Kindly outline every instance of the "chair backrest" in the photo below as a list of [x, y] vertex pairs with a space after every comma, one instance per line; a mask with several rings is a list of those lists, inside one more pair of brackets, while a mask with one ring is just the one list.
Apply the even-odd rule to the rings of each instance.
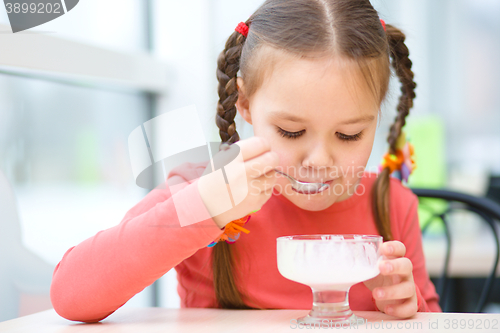
[[452, 240], [449, 225], [450, 222], [447, 217], [451, 212], [458, 210], [466, 210], [476, 214], [488, 225], [492, 232], [496, 247], [496, 255], [490, 272], [483, 287], [480, 297], [474, 312], [482, 312], [485, 304], [491, 292], [497, 269], [500, 256], [500, 241], [495, 220], [500, 222], [500, 205], [490, 199], [447, 190], [412, 188], [411, 190], [420, 198], [432, 198], [445, 200], [450, 203], [445, 211], [437, 212], [431, 216], [431, 218], [422, 224], [422, 233], [425, 233], [430, 224], [437, 219], [443, 223], [445, 233], [447, 241], [445, 263], [442, 275], [436, 288], [441, 299], [440, 301], [443, 311], [446, 311], [447, 288], [449, 277], [448, 273], [451, 247]]

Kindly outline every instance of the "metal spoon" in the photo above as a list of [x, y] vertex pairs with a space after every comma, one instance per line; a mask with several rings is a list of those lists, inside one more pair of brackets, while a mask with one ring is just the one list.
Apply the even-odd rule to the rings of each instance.
[[299, 181], [284, 173], [275, 169], [275, 171], [284, 175], [288, 178], [292, 185], [292, 188], [298, 192], [305, 194], [312, 194], [321, 192], [325, 190], [330, 187], [330, 185], [326, 183], [308, 183]]
[[[288, 175], [282, 172], [275, 169], [275, 171], [282, 174], [288, 178], [291, 183], [293, 189], [300, 193], [307, 194], [312, 194], [321, 192], [329, 188], [331, 185], [324, 183], [308, 183], [299, 181]], [[228, 150], [231, 146], [225, 142], [220, 145], [219, 149], [222, 151]]]

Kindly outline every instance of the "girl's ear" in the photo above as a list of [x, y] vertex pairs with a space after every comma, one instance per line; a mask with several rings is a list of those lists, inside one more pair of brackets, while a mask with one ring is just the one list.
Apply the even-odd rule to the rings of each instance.
[[238, 99], [235, 104], [238, 111], [242, 117], [247, 122], [252, 125], [251, 115], [249, 109], [249, 101], [246, 95], [245, 90], [244, 83], [241, 77], [237, 78], [238, 95]]

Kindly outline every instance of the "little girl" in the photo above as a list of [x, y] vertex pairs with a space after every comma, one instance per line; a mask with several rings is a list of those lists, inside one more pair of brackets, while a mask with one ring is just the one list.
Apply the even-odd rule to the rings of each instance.
[[[52, 305], [60, 315], [71, 320], [94, 322], [104, 319], [135, 295], [174, 267], [177, 272], [181, 307], [217, 307], [235, 309], [311, 309], [312, 295], [309, 287], [286, 279], [278, 272], [276, 260], [276, 238], [285, 235], [308, 234], [380, 234], [385, 241], [381, 249], [384, 258], [379, 265], [380, 273], [377, 277], [353, 286], [350, 291], [350, 305], [353, 310], [381, 311], [399, 318], [409, 318], [418, 311], [440, 311], [438, 296], [426, 270], [417, 213], [418, 198], [397, 179], [390, 176], [397, 167], [388, 158], [379, 175], [364, 171], [372, 149], [380, 108], [388, 89], [391, 63], [401, 83], [402, 96], [399, 101], [397, 116], [388, 136], [389, 154], [398, 154], [401, 146], [401, 131], [413, 102], [415, 85], [404, 34], [396, 28], [381, 21], [368, 0], [268, 0], [244, 23], [240, 23], [230, 37], [218, 59], [219, 100], [216, 121], [222, 141], [230, 145], [236, 143], [243, 159], [240, 163], [241, 174], [233, 175], [250, 189], [248, 195], [234, 207], [215, 216], [223, 189], [202, 174], [210, 163], [186, 163], [169, 173], [168, 184], [189, 180], [174, 193], [173, 189], [155, 189], [127, 213], [119, 225], [100, 232], [67, 251], [55, 270], [51, 290]], [[294, 190], [283, 173], [301, 182], [321, 182], [329, 185], [324, 191], [306, 193]], [[240, 141], [233, 121], [237, 111], [254, 128], [255, 137]], [[178, 213], [193, 217], [200, 212], [210, 217], [193, 224], [181, 226]], [[173, 203], [173, 194], [185, 201], [185, 206]], [[234, 220], [247, 221], [249, 212], [252, 218], [244, 228]], [[237, 230], [251, 231], [240, 236]]]

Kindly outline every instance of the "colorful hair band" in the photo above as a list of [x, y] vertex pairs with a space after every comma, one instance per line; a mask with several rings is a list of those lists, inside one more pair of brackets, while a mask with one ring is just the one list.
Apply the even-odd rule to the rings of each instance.
[[406, 141], [406, 136], [403, 131], [396, 141], [396, 153], [394, 154], [386, 153], [383, 158], [380, 166], [379, 167], [379, 173], [385, 168], [389, 168], [390, 173], [393, 177], [397, 178], [402, 181], [408, 182], [409, 175], [416, 169], [416, 165], [415, 158], [414, 148], [412, 144]]
[[380, 19], [380, 21], [383, 27], [384, 31], [386, 31], [386, 24], [384, 20], [382, 19]]
[[248, 25], [244, 22], [240, 22], [235, 29], [235, 31], [239, 32], [241, 34], [245, 37], [247, 37], [249, 29]]
[[260, 210], [260, 209], [253, 211], [242, 218], [229, 222], [224, 228], [224, 233], [213, 241], [206, 247], [212, 247], [216, 245], [220, 241], [226, 241], [226, 243], [231, 244], [238, 240], [241, 232], [248, 234], [250, 231], [242, 227], [250, 220], [252, 214], [253, 214]]

